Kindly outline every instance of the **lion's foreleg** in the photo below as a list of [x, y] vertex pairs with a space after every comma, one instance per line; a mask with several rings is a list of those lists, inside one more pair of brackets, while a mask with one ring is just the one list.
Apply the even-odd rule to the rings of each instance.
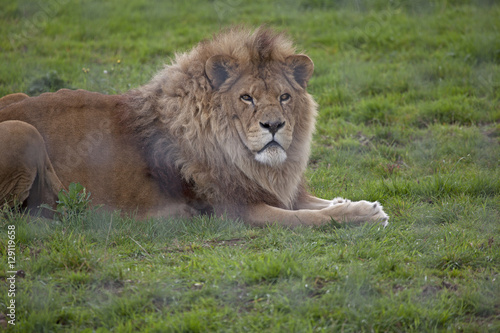
[[329, 221], [331, 219], [326, 215], [322, 214], [320, 210], [307, 209], [291, 210], [287, 210], [270, 206], [265, 204], [259, 204], [246, 207], [243, 219], [249, 224], [257, 226], [263, 226], [274, 223], [278, 223], [285, 226], [294, 227], [301, 225], [320, 225]]
[[300, 225], [321, 225], [329, 222], [332, 220], [343, 223], [381, 222], [386, 226], [388, 217], [383, 210], [381, 205], [377, 202], [360, 201], [356, 202], [352, 202], [348, 200], [338, 198], [331, 201], [324, 200], [320, 201], [313, 201], [312, 207], [316, 208], [325, 204], [324, 201], [328, 201], [328, 206], [320, 209], [309, 209], [287, 210], [274, 207], [264, 204], [254, 205], [246, 208], [244, 220], [253, 225], [262, 226], [276, 222], [286, 226], [294, 227]]
[[320, 210], [326, 208], [330, 206], [332, 202], [331, 200], [326, 200], [319, 198], [313, 196], [308, 194], [305, 194], [298, 198], [295, 204], [295, 208], [297, 209], [301, 209]]

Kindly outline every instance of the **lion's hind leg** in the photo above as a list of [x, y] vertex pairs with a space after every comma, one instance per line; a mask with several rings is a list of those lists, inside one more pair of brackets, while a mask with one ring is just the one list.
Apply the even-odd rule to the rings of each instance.
[[63, 187], [56, 174], [49, 160], [45, 146], [44, 140], [36, 128], [29, 124], [21, 121], [14, 121], [0, 122], [0, 206], [6, 203], [10, 208], [16, 203], [24, 203], [29, 208], [35, 208], [43, 203], [54, 205], [59, 191]]
[[0, 109], [1, 109], [7, 106], [21, 101], [29, 97], [28, 95], [21, 93], [14, 93], [16, 94], [11, 94], [0, 98]]

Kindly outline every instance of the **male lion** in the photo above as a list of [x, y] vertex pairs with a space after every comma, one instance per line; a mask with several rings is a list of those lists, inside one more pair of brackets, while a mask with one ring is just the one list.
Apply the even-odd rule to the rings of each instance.
[[277, 222], [287, 226], [318, 225], [334, 220], [345, 222], [387, 221], [388, 217], [377, 202], [353, 202], [344, 199], [322, 200], [306, 193], [303, 174], [307, 165], [317, 106], [305, 89], [313, 71], [313, 62], [306, 55], [296, 54], [293, 43], [284, 35], [262, 27], [253, 32], [240, 28], [233, 28], [199, 44], [190, 51], [179, 55], [146, 85], [123, 95], [106, 95], [80, 90], [63, 90], [34, 97], [18, 94], [8, 95], [0, 100], [0, 202], [10, 205], [17, 201], [28, 207], [36, 207], [43, 203], [54, 205], [57, 193], [72, 182], [79, 182], [91, 192], [94, 203], [144, 216], [172, 216], [189, 217], [195, 214], [226, 214], [230, 218], [239, 218], [253, 225]]

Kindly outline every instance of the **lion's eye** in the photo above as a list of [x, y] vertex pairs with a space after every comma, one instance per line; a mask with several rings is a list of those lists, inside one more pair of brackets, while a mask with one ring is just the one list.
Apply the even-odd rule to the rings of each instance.
[[280, 97], [280, 102], [285, 102], [287, 101], [292, 97], [287, 93], [283, 94]]
[[248, 102], [252, 103], [253, 102], [253, 98], [250, 95], [246, 94], [244, 95], [243, 95], [240, 97], [243, 101], [248, 103]]

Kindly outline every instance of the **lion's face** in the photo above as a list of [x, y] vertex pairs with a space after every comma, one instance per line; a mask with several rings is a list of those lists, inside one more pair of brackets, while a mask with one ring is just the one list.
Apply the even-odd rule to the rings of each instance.
[[231, 120], [237, 132], [242, 145], [251, 153], [258, 162], [274, 167], [282, 164], [287, 158], [287, 152], [293, 140], [295, 127], [301, 112], [298, 101], [305, 92], [305, 86], [313, 70], [312, 60], [305, 56], [293, 56], [285, 62], [281, 63], [275, 61], [262, 66], [251, 65], [243, 68], [227, 57], [214, 56], [207, 63], [207, 74], [211, 81], [223, 96], [221, 109], [228, 113], [227, 117]]
[[242, 143], [246, 146], [259, 162], [273, 166], [279, 165], [286, 160], [287, 156], [286, 152], [292, 142], [295, 120], [293, 116], [294, 104], [294, 90], [289, 84], [284, 84], [279, 80], [272, 78], [266, 79], [256, 78], [251, 75], [245, 75], [236, 83], [228, 93], [233, 101], [233, 113], [231, 117]]

